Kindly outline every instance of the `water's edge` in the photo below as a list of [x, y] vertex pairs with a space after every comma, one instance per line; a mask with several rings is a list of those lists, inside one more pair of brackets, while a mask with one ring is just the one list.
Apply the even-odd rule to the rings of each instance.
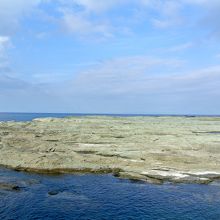
[[188, 184], [172, 184], [168, 183], [161, 185], [149, 184], [118, 179], [109, 174], [103, 175], [83, 174], [71, 175], [73, 174], [52, 175], [38, 174], [34, 173], [18, 172], [0, 167], [0, 218], [5, 220], [14, 219], [44, 219], [48, 220], [55, 219], [116, 219], [120, 220], [131, 219], [147, 219], [151, 220], [166, 219], [190, 220], [194, 219], [203, 220], [207, 219], [218, 220], [220, 216], [220, 188], [219, 184], [206, 185]]

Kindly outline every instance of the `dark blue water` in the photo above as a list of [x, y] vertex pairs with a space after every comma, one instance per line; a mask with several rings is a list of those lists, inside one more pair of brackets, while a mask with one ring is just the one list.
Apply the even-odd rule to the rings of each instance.
[[202, 220], [220, 219], [220, 185], [208, 185], [180, 184], [176, 185], [170, 184], [158, 185], [137, 183], [118, 179], [110, 175], [72, 175], [50, 176], [11, 171], [2, 169], [0, 173], [0, 181], [2, 180], [15, 183], [22, 188], [18, 190], [11, 190], [0, 189], [0, 219], [62, 219], [136, 219], [161, 219]]
[[[93, 114], [71, 113], [73, 114], [69, 113], [1, 113], [0, 111], [0, 121], [30, 121], [36, 118], [52, 117], [61, 118], [69, 116], [108, 116], [123, 117], [142, 116], [150, 116], [152, 115], [136, 114]], [[157, 115], [155, 116], [159, 116], [161, 115]]]
[[78, 116], [91, 115], [89, 114], [79, 114], [61, 113], [0, 113], [0, 121], [30, 121], [36, 118], [54, 117], [61, 118], [69, 116]]
[[0, 121], [30, 121], [36, 118], [52, 117], [61, 118], [69, 116], [103, 116], [101, 115], [108, 116], [114, 116], [119, 117], [117, 116], [123, 117], [128, 116], [126, 117], [133, 116], [146, 116], [144, 115], [139, 115], [121, 114], [90, 114], [72, 113], [0, 113]]
[[[209, 185], [183, 184], [170, 184], [158, 185], [134, 182], [127, 180], [121, 180], [110, 175], [61, 175], [57, 176], [33, 174], [9, 170], [1, 168], [0, 171], [0, 220], [19, 219], [20, 220], [33, 219], [92, 219], [117, 219], [122, 220], [133, 219], [184, 220], [192, 219], [193, 220], [220, 220], [220, 184], [216, 183]], [[45, 114], [41, 115], [37, 114], [5, 114], [0, 114], [0, 120], [9, 120], [26, 121], [38, 117], [46, 117], [50, 116], [62, 117], [67, 114]], [[11, 183], [19, 187], [11, 189], [1, 185], [1, 183]]]
[[[179, 116], [188, 117], [205, 116], [209, 116], [207, 115], [168, 115], [156, 114], [158, 115], [152, 114], [99, 114], [73, 113], [6, 113], [0, 112], [0, 121], [30, 121], [36, 118], [53, 117], [61, 118], [69, 116], [108, 116], [123, 117], [142, 116]], [[220, 115], [211, 115], [208, 117], [220, 117]]]

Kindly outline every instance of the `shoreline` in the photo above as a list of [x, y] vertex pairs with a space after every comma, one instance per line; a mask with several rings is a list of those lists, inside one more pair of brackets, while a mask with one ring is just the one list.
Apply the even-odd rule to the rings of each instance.
[[89, 168], [80, 169], [76, 169], [70, 168], [62, 169], [56, 168], [48, 170], [49, 169], [38, 169], [26, 167], [13, 167], [1, 165], [0, 164], [0, 168], [6, 169], [18, 172], [23, 172], [32, 174], [49, 175], [61, 175], [68, 174], [72, 175], [83, 174], [90, 174], [99, 175], [110, 174], [115, 177], [121, 179], [125, 179], [133, 181], [137, 181], [153, 184], [163, 184], [168, 182], [169, 183], [177, 183], [182, 184], [180, 183], [191, 184], [207, 184], [220, 180], [220, 173], [211, 172], [205, 171], [207, 172], [192, 173], [188, 172], [183, 174], [179, 172], [169, 174], [165, 175], [151, 174], [145, 173], [142, 177], [139, 173], [126, 172], [122, 170], [115, 168], [117, 169], [107, 169], [103, 168], [98, 170], [93, 170]]

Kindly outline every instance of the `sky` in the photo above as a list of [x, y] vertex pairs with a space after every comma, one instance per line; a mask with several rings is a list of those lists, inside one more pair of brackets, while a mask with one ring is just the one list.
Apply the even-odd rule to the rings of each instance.
[[214, 0], [27, 0], [0, 0], [0, 112], [42, 112], [85, 113], [160, 114], [220, 114], [220, 0]]

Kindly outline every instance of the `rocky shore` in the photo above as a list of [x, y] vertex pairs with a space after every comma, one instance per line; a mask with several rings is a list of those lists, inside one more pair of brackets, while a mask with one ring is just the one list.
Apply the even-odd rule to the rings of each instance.
[[[165, 181], [195, 183], [208, 183], [220, 178], [220, 118], [216, 117], [125, 117], [86, 116], [82, 117], [72, 117], [60, 119], [56, 118], [48, 118], [36, 119], [30, 122], [0, 122], [0, 165], [18, 170], [22, 170], [35, 172], [56, 173], [76, 172], [95, 173], [112, 173], [118, 177], [157, 183], [162, 183]], [[2, 183], [2, 187], [7, 187]]]

